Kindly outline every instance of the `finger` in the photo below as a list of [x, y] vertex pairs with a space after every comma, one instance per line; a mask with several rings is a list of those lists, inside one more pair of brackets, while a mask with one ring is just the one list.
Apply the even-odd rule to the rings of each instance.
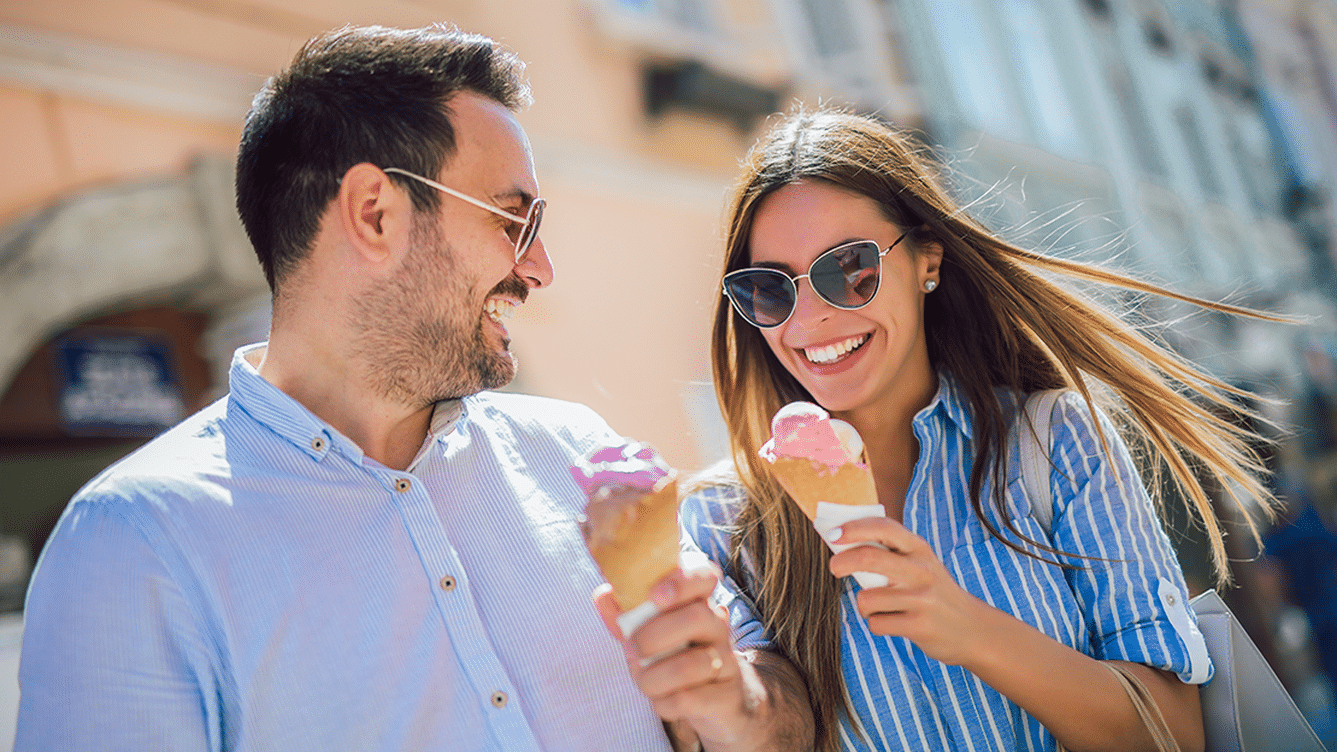
[[620, 646], [634, 678], [639, 667], [639, 659], [634, 650], [623, 635], [620, 626], [616, 623], [616, 619], [622, 612], [613, 595], [611, 585], [604, 583], [594, 590], [592, 596], [593, 603], [605, 627], [609, 633]]
[[688, 569], [675, 569], [659, 581], [651, 591], [650, 598], [661, 611], [667, 611], [689, 602], [707, 597], [713, 592], [720, 579], [720, 571], [716, 565], [708, 562]]
[[872, 545], [858, 545], [838, 554], [833, 554], [828, 565], [829, 570], [835, 577], [845, 577], [857, 572], [871, 572], [883, 575], [893, 584], [905, 578], [903, 570], [913, 567], [914, 563], [904, 554]]
[[616, 619], [622, 612], [613, 594], [611, 584], [603, 583], [594, 590], [591, 597], [594, 606], [605, 626], [612, 635], [620, 641], [622, 640], [622, 634], [616, 623]]
[[904, 582], [921, 582], [928, 571], [937, 560], [936, 555], [928, 546], [908, 552], [895, 550], [875, 543], [859, 544], [831, 556], [830, 562], [833, 573], [838, 569], [842, 570], [838, 576], [845, 576], [854, 571], [874, 571], [889, 575], [897, 575], [894, 579]]
[[907, 529], [900, 523], [890, 518], [878, 517], [871, 517], [846, 522], [840, 527], [841, 537], [831, 541], [843, 544], [865, 543], [869, 542], [878, 543], [894, 551], [908, 554], [927, 546], [924, 540]]
[[640, 627], [631, 637], [630, 641], [634, 653], [643, 659], [659, 657], [666, 653], [675, 652], [688, 645], [715, 644], [728, 644], [729, 628], [727, 619], [714, 609], [706, 599], [702, 598], [669, 611], [660, 613]]
[[662, 660], [643, 670], [640, 682], [641, 690], [652, 700], [663, 699], [677, 693], [692, 691], [711, 685], [731, 681], [740, 674], [736, 654], [725, 646], [712, 644], [686, 649]]
[[856, 596], [856, 611], [866, 619], [875, 614], [887, 614], [920, 612], [924, 610], [926, 602], [922, 592], [902, 590], [894, 585], [887, 587], [861, 590]]
[[924, 636], [920, 633], [921, 616], [912, 612], [896, 612], [894, 613], [878, 613], [865, 616], [869, 631], [876, 635], [904, 637], [911, 639]]

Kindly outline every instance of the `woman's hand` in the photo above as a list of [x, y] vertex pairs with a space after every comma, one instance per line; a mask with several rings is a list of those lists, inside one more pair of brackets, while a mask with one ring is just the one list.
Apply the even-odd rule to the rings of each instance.
[[621, 643], [633, 681], [650, 700], [656, 713], [666, 722], [676, 749], [694, 749], [698, 743], [706, 750], [754, 750], [812, 746], [813, 724], [805, 687], [792, 666], [780, 656], [756, 651], [744, 654], [733, 651], [727, 611], [708, 600], [720, 578], [718, 569], [712, 564], [686, 571], [676, 570], [658, 583], [650, 595], [660, 612], [625, 639], [615, 621], [620, 611], [608, 585], [594, 591], [594, 603], [611, 635]]
[[[904, 636], [935, 660], [964, 667], [1037, 718], [1069, 749], [1153, 749], [1151, 737], [1116, 679], [1096, 660], [1064, 645], [961, 589], [927, 543], [890, 518], [872, 518], [845, 523], [836, 544], [875, 542], [890, 550], [863, 545], [832, 556], [829, 567], [835, 576], [846, 576], [858, 571], [877, 572], [889, 578], [887, 587], [863, 589], [857, 597], [858, 609], [874, 634]], [[1174, 674], [1138, 664], [1126, 664], [1139, 674], [1160, 707], [1183, 750], [1202, 749], [1203, 737], [1197, 687], [1181, 683]]]
[[844, 534], [830, 541], [839, 544], [878, 543], [885, 547], [861, 546], [833, 555], [830, 561], [830, 572], [839, 578], [861, 571], [882, 574], [890, 583], [884, 587], [863, 589], [857, 596], [858, 609], [874, 634], [900, 636], [909, 639], [929, 656], [946, 664], [965, 665], [978, 648], [979, 622], [993, 608], [961, 588], [944, 566], [928, 543], [892, 519], [879, 517], [852, 521], [838, 529]]

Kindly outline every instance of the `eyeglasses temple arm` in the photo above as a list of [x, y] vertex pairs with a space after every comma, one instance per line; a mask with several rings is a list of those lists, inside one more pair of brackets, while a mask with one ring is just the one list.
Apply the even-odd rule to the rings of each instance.
[[468, 195], [450, 188], [432, 180], [400, 168], [390, 167], [382, 169], [384, 172], [400, 174], [412, 178], [443, 192], [472, 204], [487, 211], [506, 218], [523, 226], [528, 225], [528, 220]]

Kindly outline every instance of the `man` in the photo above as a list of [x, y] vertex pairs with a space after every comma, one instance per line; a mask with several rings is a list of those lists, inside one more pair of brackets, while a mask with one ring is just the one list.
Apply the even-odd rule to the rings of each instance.
[[[450, 29], [347, 28], [315, 38], [258, 95], [243, 132], [237, 163], [238, 210], [275, 295], [269, 343], [242, 349], [234, 356], [228, 395], [106, 471], [75, 496], [53, 535], [31, 585], [22, 658], [18, 750], [667, 750], [664, 724], [634, 684], [588, 597], [601, 580], [583, 547], [576, 521], [583, 499], [567, 471], [575, 458], [617, 436], [584, 406], [484, 391], [509, 383], [515, 371], [504, 321], [554, 274], [538, 230], [543, 210], [526, 137], [512, 113], [530, 97], [517, 59], [487, 39]], [[769, 743], [775, 722], [765, 687], [729, 653], [730, 665], [705, 682], [682, 679], [672, 691], [689, 699], [715, 692], [722, 722], [697, 728], [703, 705], [673, 718], [675, 734], [721, 750]], [[678, 572], [666, 580], [660, 629], [690, 643], [701, 630], [674, 622], [707, 607], [713, 572]]]

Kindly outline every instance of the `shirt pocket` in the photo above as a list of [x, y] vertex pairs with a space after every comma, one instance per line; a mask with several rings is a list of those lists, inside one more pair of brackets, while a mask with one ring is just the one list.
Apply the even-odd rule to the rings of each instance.
[[[980, 599], [1032, 626], [1061, 643], [1089, 653], [1087, 633], [1079, 604], [1054, 556], [1029, 544], [1005, 528], [999, 531], [1026, 552], [1018, 551], [986, 530], [977, 519], [969, 523], [975, 529], [958, 539], [959, 543], [944, 556], [944, 564], [963, 588]], [[1016, 530], [1028, 538], [1043, 543], [1048, 543], [1048, 535], [1036, 520], [1029, 516], [1010, 518]]]

